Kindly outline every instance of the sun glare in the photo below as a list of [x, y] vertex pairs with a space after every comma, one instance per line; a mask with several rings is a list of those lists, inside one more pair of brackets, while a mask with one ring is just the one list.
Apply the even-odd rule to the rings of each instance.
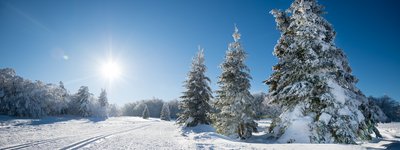
[[120, 77], [121, 73], [121, 69], [119, 64], [113, 61], [109, 61], [105, 63], [104, 63], [101, 70], [103, 75], [106, 79], [111, 80], [118, 79]]

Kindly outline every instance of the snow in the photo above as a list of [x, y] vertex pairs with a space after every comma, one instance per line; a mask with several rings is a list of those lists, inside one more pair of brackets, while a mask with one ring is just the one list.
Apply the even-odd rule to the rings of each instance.
[[344, 104], [346, 100], [345, 98], [346, 98], [345, 92], [343, 88], [334, 81], [332, 80], [328, 80], [328, 86], [332, 88], [331, 91], [334, 96], [338, 102], [341, 102], [339, 103]]
[[[384, 139], [375, 139], [370, 143], [364, 143], [360, 145], [320, 144], [274, 144], [278, 143], [275, 139], [271, 139], [267, 133], [263, 132], [255, 133], [254, 136], [247, 140], [242, 140], [230, 138], [216, 133], [214, 128], [209, 125], [199, 125], [195, 127], [187, 128], [180, 127], [172, 121], [163, 121], [153, 118], [147, 119], [143, 119], [139, 117], [112, 117], [106, 120], [98, 118], [83, 118], [67, 116], [61, 117], [48, 117], [41, 119], [32, 119], [16, 118], [5, 116], [0, 116], [0, 149], [262, 149], [271, 150], [275, 149], [284, 150], [302, 149], [307, 150], [315, 149], [334, 150], [359, 150], [367, 148], [383, 149], [387, 147], [394, 149], [399, 148], [400, 138], [400, 123], [379, 124], [378, 128], [384, 137]], [[258, 120], [259, 127], [259, 131], [265, 131], [269, 126], [272, 120]], [[302, 127], [302, 121], [307, 121], [307, 119], [297, 121], [298, 130], [304, 130]]]
[[349, 116], [353, 114], [352, 113], [348, 108], [347, 106], [344, 107], [338, 110], [340, 111], [338, 112], [340, 116], [341, 115], [345, 115]]
[[362, 115], [361, 111], [357, 110], [356, 112], [358, 120], [358, 122], [362, 122], [365, 118], [363, 114]]
[[312, 118], [310, 117], [300, 117], [295, 120], [293, 120], [292, 124], [288, 127], [283, 135], [279, 138], [278, 143], [290, 143], [294, 142], [299, 143], [310, 143], [310, 131], [308, 124], [312, 122]]
[[378, 129], [383, 137], [383, 139], [373, 139], [371, 142], [362, 144], [362, 146], [367, 148], [370, 149], [380, 149], [395, 150], [399, 150], [400, 148], [400, 122], [395, 122], [393, 123], [382, 123], [378, 124]]
[[189, 117], [185, 122], [184, 126], [186, 126], [194, 121], [194, 118], [193, 117]]
[[[326, 51], [330, 49], [331, 47], [331, 45], [329, 44], [323, 43], [325, 42], [320, 42], [320, 44], [322, 47], [321, 46], [321, 51]], [[323, 38], [325, 38], [324, 36]]]
[[291, 113], [290, 112], [288, 116], [282, 116], [286, 119], [289, 119], [291, 123], [286, 129], [286, 130], [283, 134], [277, 141], [279, 143], [310, 143], [310, 137], [308, 137], [312, 134], [310, 132], [310, 128], [308, 125], [314, 120], [309, 116], [303, 116], [302, 113], [302, 105], [297, 105]]
[[326, 113], [322, 113], [319, 118], [319, 120], [325, 123], [326, 124], [328, 124], [331, 119], [332, 116], [331, 115]]

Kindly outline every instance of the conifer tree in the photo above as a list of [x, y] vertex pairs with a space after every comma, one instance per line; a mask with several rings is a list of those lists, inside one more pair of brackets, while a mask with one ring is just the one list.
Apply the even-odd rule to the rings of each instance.
[[108, 102], [107, 93], [105, 89], [102, 89], [100, 95], [98, 99], [100, 106], [104, 107], [108, 106]]
[[98, 100], [100, 106], [100, 110], [101, 109], [99, 113], [100, 113], [102, 114], [98, 114], [102, 117], [107, 117], [107, 108], [109, 104], [108, 105], [108, 100], [106, 90], [104, 89], [102, 89], [99, 97]]
[[370, 110], [361, 110], [360, 107], [367, 102], [366, 98], [356, 86], [357, 80], [353, 75], [346, 56], [342, 50], [335, 46], [334, 39], [336, 34], [331, 24], [321, 16], [324, 15], [323, 6], [319, 5], [316, 0], [294, 0], [291, 6], [285, 12], [278, 10], [272, 10], [271, 12], [276, 19], [277, 27], [281, 31], [281, 36], [274, 50], [274, 55], [278, 56], [279, 62], [273, 68], [274, 72], [266, 82], [269, 86], [269, 94], [272, 102], [279, 105], [283, 109], [283, 113], [277, 118], [273, 120], [269, 131], [278, 138], [278, 142], [319, 143], [346, 143], [355, 144], [357, 140], [363, 140], [370, 139], [371, 128], [373, 124], [368, 116], [363, 116]]
[[214, 105], [215, 105], [217, 112], [214, 117], [215, 121], [215, 126], [218, 132], [225, 135], [239, 137], [243, 140], [252, 136], [252, 132], [256, 130], [257, 125], [254, 121], [255, 113], [253, 103], [253, 97], [249, 91], [250, 87], [250, 81], [251, 77], [249, 74], [250, 70], [245, 64], [246, 54], [240, 42], [240, 35], [236, 26], [233, 34], [234, 42], [230, 43], [224, 61], [221, 65], [222, 72], [218, 83], [220, 88], [217, 92], [217, 97]]
[[144, 104], [144, 110], [143, 108], [142, 118], [144, 119], [148, 119], [150, 116], [147, 104]]
[[59, 87], [64, 90], [66, 90], [63, 82], [61, 81], [59, 81]]
[[168, 103], [164, 102], [164, 104], [163, 104], [161, 112], [160, 117], [161, 120], [165, 120], [167, 121], [171, 120], [170, 113], [170, 111]]
[[89, 117], [91, 115], [89, 109], [89, 108], [91, 93], [89, 93], [89, 90], [87, 86], [81, 86], [76, 95], [77, 105], [78, 109], [77, 110], [79, 115], [81, 115], [83, 117]]
[[188, 127], [195, 126], [199, 124], [210, 124], [211, 122], [209, 115], [211, 107], [209, 103], [210, 99], [213, 98], [211, 88], [209, 87], [210, 79], [205, 76], [206, 67], [204, 63], [204, 54], [203, 50], [199, 46], [199, 51], [197, 55], [193, 59], [191, 69], [187, 75], [187, 79], [184, 86], [186, 90], [181, 97], [182, 100], [180, 101], [179, 108], [183, 111], [177, 115], [179, 115], [177, 122], [179, 124], [183, 124]]

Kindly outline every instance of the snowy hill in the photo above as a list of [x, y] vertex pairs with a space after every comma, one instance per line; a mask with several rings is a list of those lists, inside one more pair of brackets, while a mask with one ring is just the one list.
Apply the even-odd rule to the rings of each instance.
[[[0, 149], [100, 149], [272, 149], [288, 150], [297, 149], [322, 149], [327, 150], [346, 149], [353, 150], [374, 148], [379, 149], [383, 149], [387, 147], [390, 149], [398, 149], [400, 144], [400, 123], [379, 124], [379, 129], [384, 137], [384, 139], [358, 145], [320, 144], [275, 144], [273, 139], [267, 139], [267, 135], [263, 132], [257, 133], [251, 138], [245, 141], [234, 139], [215, 133], [215, 129], [210, 126], [203, 125], [192, 128], [183, 129], [176, 125], [171, 121], [162, 121], [154, 118], [144, 119], [137, 117], [115, 117], [107, 119], [91, 118], [63, 117], [49, 117], [42, 119], [25, 119], [13, 118], [6, 116], [0, 116]], [[269, 126], [271, 120], [263, 120], [258, 122], [260, 131], [262, 131]]]

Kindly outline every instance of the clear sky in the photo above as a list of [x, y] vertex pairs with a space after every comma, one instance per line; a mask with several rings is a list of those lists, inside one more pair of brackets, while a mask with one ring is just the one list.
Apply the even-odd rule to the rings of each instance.
[[[191, 59], [195, 54], [199, 45], [205, 49], [206, 64], [208, 68], [207, 75], [211, 78], [213, 91], [218, 89], [216, 83], [220, 72], [219, 65], [223, 60], [228, 43], [232, 42], [232, 33], [236, 22], [242, 35], [242, 43], [249, 55], [247, 63], [251, 70], [252, 79], [252, 92], [266, 92], [268, 87], [261, 82], [271, 75], [271, 68], [278, 60], [271, 54], [280, 34], [276, 29], [274, 19], [268, 12], [273, 8], [284, 9], [288, 8], [292, 0], [153, 0], [111, 0], [107, 1], [97, 0], [0, 0], [0, 68], [9, 67], [14, 68], [20, 76], [33, 80], [41, 80], [48, 83], [57, 83], [62, 80], [71, 93], [75, 93], [81, 85], [89, 86], [90, 91], [98, 96], [101, 88], [107, 88], [110, 102], [120, 104], [153, 97], [169, 100], [179, 97], [183, 89], [182, 85], [190, 68]], [[328, 12], [325, 16], [334, 26], [337, 33], [336, 44], [345, 51], [349, 59], [353, 72], [359, 79], [358, 87], [367, 95], [380, 96], [386, 94], [396, 99], [400, 99], [400, 52], [399, 45], [400, 25], [399, 0], [320, 0]], [[120, 64], [123, 76], [110, 84], [101, 74], [100, 68], [110, 57]]]

